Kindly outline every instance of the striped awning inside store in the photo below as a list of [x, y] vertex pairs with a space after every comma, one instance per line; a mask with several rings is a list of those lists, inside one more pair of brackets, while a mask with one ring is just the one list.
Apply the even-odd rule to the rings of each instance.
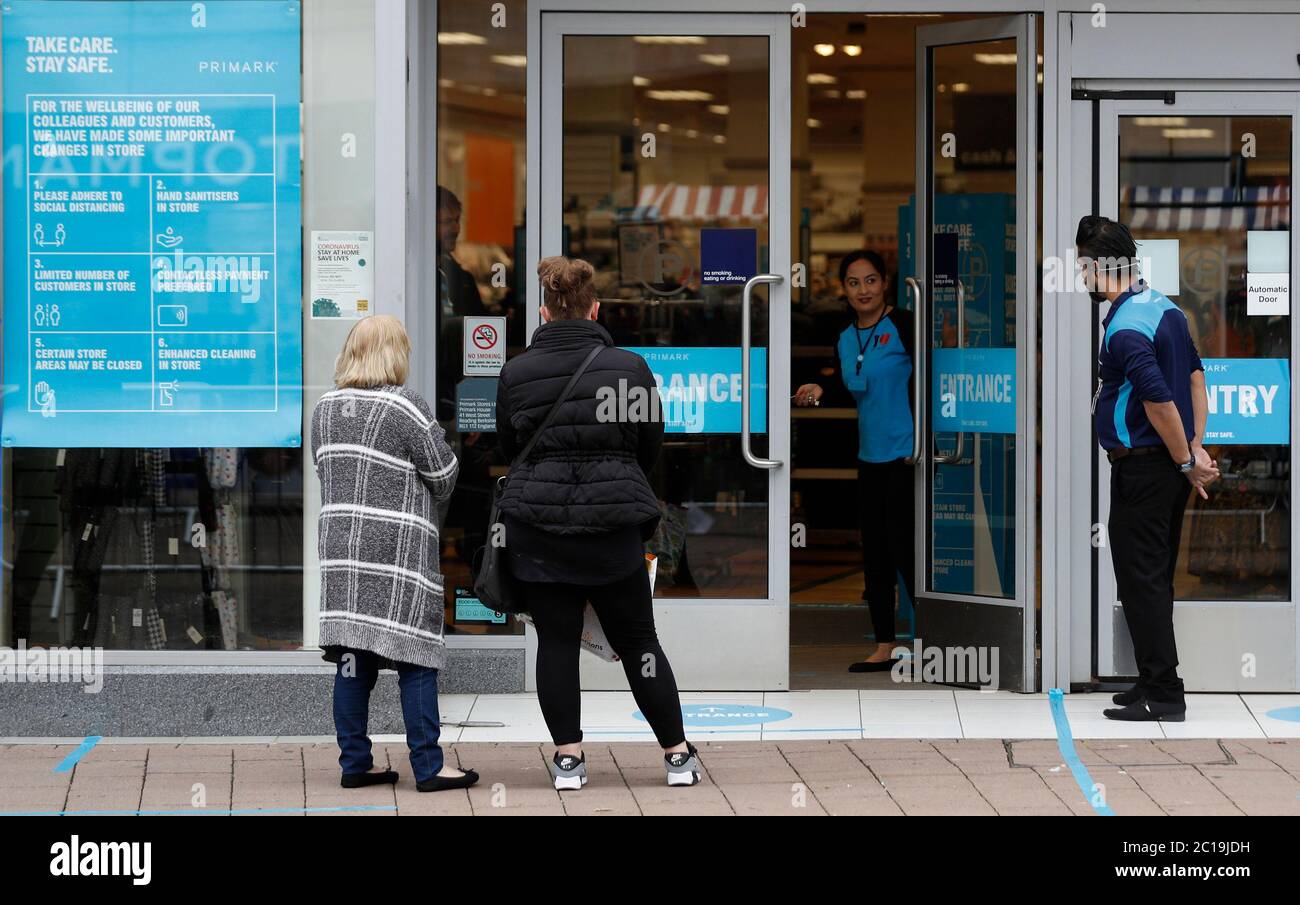
[[1129, 186], [1122, 190], [1122, 203], [1129, 213], [1129, 228], [1135, 232], [1174, 232], [1196, 230], [1264, 230], [1289, 228], [1291, 195], [1289, 186], [1231, 187], [1204, 188], [1160, 186]]
[[671, 184], [646, 185], [641, 188], [632, 218], [638, 220], [674, 220], [697, 221], [726, 220], [757, 221], [765, 220], [768, 215], [768, 187], [763, 185], [714, 186]]

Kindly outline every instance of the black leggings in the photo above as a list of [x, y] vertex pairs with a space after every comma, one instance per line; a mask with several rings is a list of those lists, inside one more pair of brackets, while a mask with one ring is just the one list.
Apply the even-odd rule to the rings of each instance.
[[866, 595], [876, 643], [891, 644], [895, 641], [895, 588], [900, 574], [909, 597], [913, 600], [915, 527], [914, 492], [914, 469], [900, 459], [881, 463], [859, 462], [858, 493]]
[[663, 748], [671, 748], [685, 741], [680, 703], [672, 669], [658, 641], [653, 619], [650, 585], [645, 567], [639, 566], [626, 577], [605, 585], [587, 586], [562, 583], [522, 582], [524, 596], [538, 635], [536, 678], [540, 705], [555, 745], [581, 743], [579, 661], [585, 604], [590, 601], [613, 650], [618, 654], [637, 704]]

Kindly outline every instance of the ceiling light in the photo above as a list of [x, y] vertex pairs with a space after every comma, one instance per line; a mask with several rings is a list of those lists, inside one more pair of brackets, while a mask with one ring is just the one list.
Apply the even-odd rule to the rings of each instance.
[[467, 32], [439, 32], [437, 38], [438, 44], [443, 45], [481, 45], [487, 43], [487, 39], [484, 36]]
[[688, 129], [685, 134], [689, 138], [694, 138], [698, 137], [698, 131], [694, 129]]
[[728, 54], [722, 53], [706, 53], [698, 55], [700, 60], [710, 65], [719, 66], [727, 66], [730, 62], [730, 58]]
[[646, 96], [651, 99], [665, 101], [709, 101], [713, 99], [713, 95], [708, 92], [692, 89], [651, 89], [646, 92]]
[[638, 35], [633, 37], [636, 43], [645, 44], [668, 44], [695, 45], [707, 43], [707, 38], [697, 35]]
[[662, 122], [658, 124], [657, 128], [658, 132], [667, 133], [671, 132], [671, 126], [670, 124]]
[[814, 118], [807, 118], [807, 124], [809, 128], [820, 128], [822, 124], [821, 120]]
[[830, 98], [837, 99], [841, 97], [841, 91], [838, 89], [827, 89], [823, 91], [823, 96]]
[[806, 80], [808, 84], [812, 85], [819, 84], [836, 84], [838, 80], [836, 76], [824, 73], [809, 73]]
[[730, 110], [729, 105], [725, 104], [712, 104], [707, 107], [709, 112], [719, 115], [728, 115]]
[[851, 89], [845, 92], [845, 98], [853, 100], [859, 100], [867, 98], [867, 91], [864, 89]]
[[712, 141], [718, 144], [722, 144], [726, 143], [726, 137], [721, 134], [716, 134], [712, 136]]
[[642, 76], [633, 76], [632, 82], [635, 87], [644, 87], [648, 86], [652, 83], [650, 79]]
[[814, 50], [819, 56], [828, 57], [834, 54], [835, 50], [835, 46], [832, 44], [820, 43], [814, 45]]
[[952, 85], [952, 90], [956, 93], [963, 93], [969, 91], [970, 85], [964, 82], [959, 82]]
[[1133, 118], [1133, 122], [1139, 126], [1153, 127], [1157, 126], [1164, 127], [1172, 127], [1187, 126], [1189, 122], [1188, 117], [1178, 116], [1138, 116]]
[[503, 65], [518, 68], [522, 68], [526, 66], [527, 60], [526, 56], [522, 54], [494, 54], [490, 59], [494, 62]]
[[841, 49], [844, 54], [850, 57], [856, 57], [862, 54], [862, 45], [851, 44], [849, 45], [842, 45]]
[[975, 61], [982, 64], [991, 65], [1014, 65], [1017, 60], [1017, 54], [1013, 52], [1011, 53], [997, 53], [977, 52], [973, 55]]
[[1167, 128], [1162, 130], [1162, 134], [1165, 138], [1176, 139], [1213, 138], [1216, 132], [1210, 128]]

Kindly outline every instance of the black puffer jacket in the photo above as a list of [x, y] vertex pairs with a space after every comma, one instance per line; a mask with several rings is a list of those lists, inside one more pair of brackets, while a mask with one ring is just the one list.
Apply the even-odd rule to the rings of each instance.
[[557, 320], [539, 326], [528, 349], [507, 363], [501, 371], [497, 399], [498, 440], [507, 459], [512, 461], [547, 415], [549, 409], [594, 345], [607, 346], [593, 361], [529, 455], [511, 474], [499, 505], [502, 514], [553, 533], [573, 535], [596, 534], [630, 526], [639, 526], [643, 540], [652, 536], [660, 516], [657, 498], [646, 478], [658, 457], [663, 437], [663, 420], [597, 420], [598, 394], [604, 387], [618, 399], [621, 381], [626, 381], [623, 399], [634, 386], [649, 394], [658, 392], [646, 361], [636, 353], [616, 348], [608, 332], [596, 322], [585, 320]]

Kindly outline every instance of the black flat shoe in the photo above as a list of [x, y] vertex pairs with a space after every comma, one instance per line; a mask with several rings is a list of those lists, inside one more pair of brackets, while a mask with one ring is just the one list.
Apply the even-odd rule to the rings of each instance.
[[1113, 695], [1112, 699], [1113, 703], [1121, 707], [1126, 707], [1142, 700], [1144, 695], [1139, 686], [1135, 684], [1125, 691]]
[[457, 789], [466, 789], [476, 784], [480, 775], [472, 769], [463, 768], [464, 775], [459, 777], [448, 777], [436, 776], [429, 780], [417, 782], [417, 791], [422, 792], [432, 792]]
[[386, 770], [352, 774], [341, 774], [341, 787], [346, 788], [358, 788], [384, 784], [396, 784], [399, 775], [394, 771]]
[[848, 671], [852, 673], [884, 672], [889, 671], [899, 662], [897, 658], [884, 661], [862, 661], [853, 663], [848, 667]]
[[1122, 708], [1104, 710], [1103, 715], [1109, 719], [1123, 721], [1144, 721], [1181, 722], [1185, 721], [1186, 710], [1185, 705], [1179, 705], [1154, 702], [1143, 699]]

